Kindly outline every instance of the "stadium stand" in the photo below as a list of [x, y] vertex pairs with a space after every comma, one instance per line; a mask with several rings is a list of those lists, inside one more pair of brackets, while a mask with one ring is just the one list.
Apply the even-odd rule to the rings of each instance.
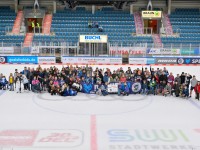
[[181, 8], [177, 9], [170, 15], [170, 20], [173, 27], [174, 32], [177, 28], [180, 29], [180, 37], [162, 37], [162, 41], [164, 45], [164, 47], [170, 47], [172, 43], [173, 47], [181, 47], [179, 46], [186, 47], [190, 47], [190, 43], [192, 47], [199, 47], [200, 35], [200, 14], [199, 9], [179, 9]]
[[[77, 43], [80, 34], [86, 35], [93, 34], [100, 34], [100, 35], [104, 34], [108, 35], [108, 40], [112, 43], [116, 42], [123, 45], [124, 46], [135, 43], [152, 43], [152, 38], [150, 37], [138, 37], [131, 35], [136, 32], [135, 30], [135, 26], [134, 19], [133, 15], [130, 15], [130, 12], [122, 11], [116, 11], [111, 8], [102, 8], [102, 10], [97, 11], [93, 15], [91, 11], [87, 11], [84, 7], [77, 7], [76, 11], [68, 10], [57, 11], [57, 13], [53, 15], [52, 26], [51, 26], [56, 36], [35, 36], [34, 38], [34, 42], [45, 41], [49, 42], [52, 41], [56, 43], [58, 41], [62, 42], [66, 42]], [[96, 22], [103, 27], [104, 32], [98, 32], [97, 28], [88, 28], [88, 23], [89, 21]]]
[[0, 9], [0, 21], [1, 19], [0, 28], [0, 39], [1, 45], [2, 43], [4, 47], [9, 46], [20, 46], [24, 39], [24, 36], [22, 35], [6, 35], [6, 27], [12, 27], [14, 23], [16, 16], [15, 12], [13, 11], [15, 10], [11, 10], [10, 7], [5, 6], [1, 6]]

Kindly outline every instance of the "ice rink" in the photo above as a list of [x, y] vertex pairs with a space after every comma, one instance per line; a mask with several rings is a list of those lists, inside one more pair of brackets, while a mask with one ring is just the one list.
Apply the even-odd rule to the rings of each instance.
[[[58, 150], [143, 150], [200, 150], [200, 101], [195, 100], [194, 97], [189, 99], [176, 98], [171, 96], [167, 97], [150, 95], [148, 96], [138, 95], [140, 94], [125, 96], [109, 95], [105, 97], [92, 94], [86, 94], [80, 93], [75, 97], [68, 97], [52, 96], [47, 93], [35, 94], [31, 92], [22, 92], [20, 95], [15, 92], [5, 91], [0, 91], [0, 150], [45, 150], [49, 149]], [[176, 75], [177, 73], [186, 72], [196, 76], [200, 80], [200, 66], [166, 66], [168, 70]], [[22, 70], [25, 65], [0, 65], [0, 73], [4, 73], [6, 76], [16, 68]], [[120, 66], [97, 66], [100, 68], [112, 68], [114, 70]], [[131, 66], [132, 69], [141, 68], [141, 66]], [[155, 66], [152, 68], [163, 68], [163, 66]], [[33, 64], [26, 67], [36, 67]], [[126, 70], [129, 66], [122, 66]], [[44, 67], [50, 67], [46, 65]]]

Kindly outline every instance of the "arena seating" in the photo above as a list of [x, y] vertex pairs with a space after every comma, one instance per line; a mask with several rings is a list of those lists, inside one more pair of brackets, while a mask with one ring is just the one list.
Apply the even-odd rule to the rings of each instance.
[[[121, 45], [121, 42], [125, 47], [125, 45], [129, 45], [135, 43], [152, 43], [152, 38], [150, 37], [140, 37], [132, 36], [132, 33], [135, 33], [135, 26], [134, 19], [133, 15], [130, 15], [130, 12], [118, 11], [116, 11], [111, 8], [104, 8], [101, 10], [96, 11], [93, 15], [91, 11], [86, 11], [84, 7], [79, 7], [74, 11], [69, 10], [57, 11], [57, 12], [53, 17], [52, 24], [52, 28], [56, 35], [55, 37], [47, 37], [35, 36], [34, 38], [34, 42], [36, 42], [41, 41], [41, 40], [50, 42], [51, 41], [55, 41], [56, 44], [58, 42], [56, 41], [64, 42], [62, 41], [73, 43], [77, 43], [80, 34], [84, 35], [91, 34], [107, 34], [110, 42], [113, 43], [115, 42]], [[104, 31], [105, 32], [98, 32], [97, 28], [88, 28], [88, 21], [97, 22], [103, 27]]]
[[180, 37], [162, 37], [162, 41], [164, 45], [164, 47], [170, 47], [172, 43], [173, 45], [171, 46], [176, 47], [180, 47], [180, 45], [183, 47], [190, 47], [190, 43], [192, 47], [199, 47], [200, 43], [200, 13], [199, 9], [176, 9], [175, 12], [172, 13], [170, 17], [170, 20], [173, 27], [174, 32], [176, 32], [177, 29], [181, 29], [179, 30], [180, 34]]
[[11, 30], [14, 23], [16, 16], [16, 12], [15, 14], [14, 10], [11, 10], [10, 7], [0, 7], [0, 21], [1, 19], [0, 28], [0, 37], [1, 47], [2, 45], [2, 41], [4, 47], [9, 46], [20, 46], [24, 39], [24, 36], [18, 35], [11, 36], [7, 35], [5, 37], [6, 31], [6, 27], [10, 27]]

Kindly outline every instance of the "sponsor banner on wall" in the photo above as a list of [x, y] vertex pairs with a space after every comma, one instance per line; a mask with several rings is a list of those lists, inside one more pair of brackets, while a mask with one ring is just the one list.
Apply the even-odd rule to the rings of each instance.
[[200, 58], [177, 58], [177, 63], [180, 64], [200, 64]]
[[38, 59], [37, 56], [7, 56], [7, 63], [30, 63], [37, 64], [38, 63]]
[[155, 64], [155, 58], [147, 58], [147, 64]]
[[142, 11], [142, 18], [161, 18], [162, 16], [162, 11]]
[[147, 49], [147, 54], [180, 54], [180, 49], [174, 49], [160, 48], [149, 48], [151, 49]]
[[46, 63], [46, 64], [50, 63], [48, 64], [55, 63], [56, 63], [56, 57], [52, 56], [48, 56], [46, 57], [38, 57], [38, 64]]
[[7, 57], [5, 56], [0, 56], [0, 63], [6, 63], [7, 61]]
[[146, 52], [146, 48], [144, 47], [109, 47], [110, 54], [113, 55], [129, 55], [127, 54], [132, 55], [136, 55], [145, 54]]
[[14, 47], [0, 47], [0, 53], [5, 54], [13, 54], [14, 52]]
[[177, 58], [155, 58], [155, 64], [177, 64]]
[[129, 58], [129, 64], [147, 64], [147, 58]]
[[79, 40], [81, 41], [79, 42], [86, 43], [107, 43], [108, 38], [107, 35], [80, 35]]
[[79, 64], [122, 64], [122, 58], [120, 57], [71, 57], [63, 56], [62, 59], [62, 63], [66, 64], [67, 63], [74, 64], [72, 63]]

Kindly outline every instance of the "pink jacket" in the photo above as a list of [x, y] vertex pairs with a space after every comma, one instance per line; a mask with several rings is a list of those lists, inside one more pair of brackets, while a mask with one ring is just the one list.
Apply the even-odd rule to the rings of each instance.
[[58, 80], [55, 80], [54, 83], [54, 85], [59, 85], [59, 84]]
[[36, 85], [39, 84], [39, 80], [35, 79], [37, 80], [32, 80], [32, 85]]

